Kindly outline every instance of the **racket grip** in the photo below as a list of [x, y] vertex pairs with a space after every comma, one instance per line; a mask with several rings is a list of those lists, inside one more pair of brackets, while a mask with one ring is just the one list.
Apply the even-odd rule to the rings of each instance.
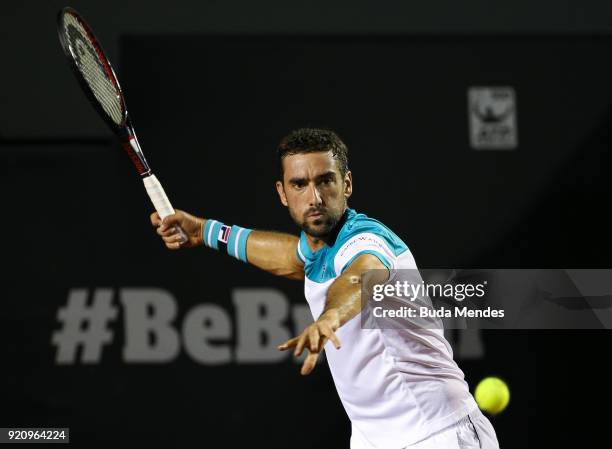
[[[168, 216], [175, 213], [175, 211], [170, 202], [163, 188], [154, 174], [143, 178], [143, 181], [147, 192], [157, 212], [162, 220]], [[174, 228], [181, 236], [181, 243], [187, 242], [188, 238], [184, 231], [178, 226]]]

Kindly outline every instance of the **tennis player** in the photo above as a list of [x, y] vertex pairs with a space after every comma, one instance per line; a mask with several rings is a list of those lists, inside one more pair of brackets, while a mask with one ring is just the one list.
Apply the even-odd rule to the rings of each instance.
[[[305, 376], [315, 368], [317, 357], [324, 350], [338, 393], [352, 424], [351, 449], [397, 449], [409, 447], [415, 449], [499, 448], [493, 426], [478, 408], [461, 371], [453, 359], [452, 350], [441, 329], [361, 329], [361, 275], [364, 270], [416, 269], [416, 263], [407, 245], [382, 223], [347, 207], [353, 188], [352, 175], [348, 168], [348, 149], [333, 131], [318, 129], [298, 129], [282, 139], [277, 150], [280, 175], [276, 187], [281, 203], [287, 207], [292, 218], [302, 230], [300, 237], [281, 233], [253, 230], [225, 224], [218, 220], [198, 218], [180, 210], [161, 221], [157, 213], [151, 214], [151, 221], [168, 248], [173, 250], [205, 245], [272, 273], [305, 282], [305, 292], [314, 320], [300, 335], [280, 345], [279, 350], [293, 350], [296, 356], [308, 351], [300, 372]], [[182, 228], [188, 236], [188, 241], [181, 243], [174, 226]]]

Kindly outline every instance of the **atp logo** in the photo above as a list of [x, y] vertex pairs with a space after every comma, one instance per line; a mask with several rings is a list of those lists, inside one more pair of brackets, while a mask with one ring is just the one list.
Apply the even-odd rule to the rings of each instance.
[[516, 96], [513, 87], [471, 87], [468, 91], [468, 110], [470, 130], [470, 144], [472, 148], [481, 150], [502, 149], [515, 149], [518, 145], [518, 136], [516, 114]]

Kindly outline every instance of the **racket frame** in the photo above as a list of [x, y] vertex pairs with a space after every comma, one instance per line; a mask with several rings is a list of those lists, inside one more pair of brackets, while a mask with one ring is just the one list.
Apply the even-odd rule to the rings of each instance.
[[[67, 60], [85, 95], [107, 125], [120, 140], [123, 148], [134, 165], [141, 177], [151, 176], [152, 172], [142, 151], [130, 119], [124, 95], [114, 70], [101, 45], [90, 26], [76, 10], [70, 7], [64, 7], [59, 12], [57, 18], [57, 29], [60, 42]], [[99, 58], [104, 65], [110, 80], [117, 90], [121, 104], [123, 119], [121, 124], [116, 124], [102, 106], [82, 74], [77, 64], [73, 49], [65, 34], [64, 17], [67, 13], [74, 16], [85, 30]]]
[[[100, 43], [87, 22], [76, 10], [70, 7], [64, 7], [59, 12], [57, 18], [57, 30], [62, 48], [72, 70], [86, 96], [109, 127], [119, 139], [123, 148], [136, 168], [144, 183], [145, 188], [158, 213], [162, 219], [175, 212], [161, 185], [151, 170], [141, 149], [129, 116], [124, 95], [115, 72]], [[117, 90], [122, 109], [122, 124], [115, 123], [103, 108], [79, 69], [73, 50], [65, 35], [64, 17], [67, 13], [74, 16], [87, 33], [97, 55], [103, 64], [109, 78]], [[181, 243], [188, 241], [188, 237], [180, 227], [174, 226], [175, 231], [181, 236]]]

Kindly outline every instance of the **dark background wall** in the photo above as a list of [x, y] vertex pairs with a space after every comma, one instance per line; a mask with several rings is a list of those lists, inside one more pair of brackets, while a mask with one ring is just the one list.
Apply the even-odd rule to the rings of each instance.
[[[70, 4], [90, 18], [110, 57], [116, 61], [119, 48], [119, 37], [124, 34], [153, 33], [189, 34], [196, 33], [245, 34], [393, 34], [442, 35], [481, 33], [523, 34], [607, 34], [611, 31], [612, 8], [608, 2], [596, 0], [566, 2], [517, 0], [456, 2], [449, 0], [418, 2], [380, 1], [322, 1], [300, 2], [270, 1], [261, 2], [237, 1], [175, 1], [171, 3], [159, 1], [112, 1], [103, 2], [75, 1]], [[4, 57], [2, 80], [5, 87], [0, 94], [0, 134], [11, 137], [90, 136], [104, 133], [102, 125], [90, 116], [77, 113], [75, 108], [67, 108], [62, 115], [56, 113], [59, 105], [75, 106], [81, 98], [70, 87], [72, 82], [64, 76], [64, 68], [57, 65], [59, 50], [55, 37], [54, 14], [67, 3], [55, 0], [33, 2], [6, 2], [0, 15], [0, 48]], [[7, 86], [28, 86], [19, 90]]]
[[[339, 132], [349, 145], [357, 189], [351, 205], [385, 222], [406, 240], [421, 267], [609, 268], [610, 253], [609, 168], [611, 76], [610, 6], [601, 2], [562, 4], [550, 2], [475, 3], [431, 2], [422, 4], [347, 2], [297, 4], [241, 2], [103, 3], [73, 3], [91, 22], [119, 71], [143, 147], [176, 207], [244, 226], [295, 231], [273, 194], [274, 147], [281, 136], [295, 126], [331, 126]], [[349, 426], [324, 363], [307, 379], [299, 377], [297, 364], [264, 350], [282, 335], [298, 332], [308, 320], [300, 284], [279, 280], [203, 249], [182, 254], [165, 251], [148, 225], [149, 206], [139, 179], [75, 83], [57, 44], [54, 20], [61, 3], [7, 4], [0, 18], [3, 88], [0, 92], [0, 186], [6, 193], [2, 225], [4, 262], [2, 395], [5, 399], [0, 426], [69, 426], [78, 447], [133, 447], [140, 440], [153, 447], [200, 445], [291, 447], [348, 447]], [[503, 447], [570, 447], [596, 440], [610, 414], [593, 412], [594, 404], [610, 400], [602, 359], [610, 338], [606, 331], [491, 331], [447, 333], [471, 389], [485, 375], [501, 375], [512, 389], [511, 407], [493, 420]], [[517, 93], [520, 144], [516, 151], [474, 151], [469, 148], [466, 92], [473, 85], [512, 85]], [[108, 327], [113, 337], [89, 360], [82, 349], [62, 362], [53, 336], [62, 330], [60, 309], [79, 295], [93, 303], [106, 295], [117, 314]], [[176, 338], [159, 335], [148, 343], [166, 345], [165, 359], [137, 361], [127, 348], [131, 332], [144, 326], [134, 321], [141, 296], [157, 299], [148, 309], [175, 308], [170, 327]], [[253, 325], [269, 312], [280, 313], [282, 328], [270, 337]], [[304, 426], [313, 412], [321, 419], [315, 427]], [[159, 57], [169, 65], [156, 68]]]

